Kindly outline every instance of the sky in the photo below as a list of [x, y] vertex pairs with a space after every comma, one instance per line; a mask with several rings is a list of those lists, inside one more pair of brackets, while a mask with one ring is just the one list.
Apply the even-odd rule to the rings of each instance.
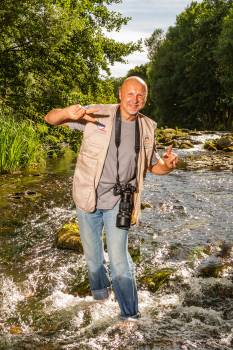
[[[176, 16], [180, 14], [187, 6], [191, 4], [192, 0], [122, 0], [122, 3], [109, 6], [110, 9], [119, 12], [123, 15], [132, 18], [125, 27], [124, 25], [119, 32], [115, 32], [107, 33], [108, 36], [122, 42], [136, 41], [139, 39], [144, 39], [150, 37], [150, 36], [156, 28], [161, 28], [166, 32], [169, 26], [175, 25], [176, 20]], [[130, 69], [138, 65], [144, 64], [148, 61], [147, 57], [146, 48], [144, 52], [137, 52], [127, 57], [128, 64], [123, 64], [117, 63], [111, 67], [111, 75], [115, 77], [124, 76], [128, 71]], [[201, 2], [201, 0], [196, 0], [197, 2]]]

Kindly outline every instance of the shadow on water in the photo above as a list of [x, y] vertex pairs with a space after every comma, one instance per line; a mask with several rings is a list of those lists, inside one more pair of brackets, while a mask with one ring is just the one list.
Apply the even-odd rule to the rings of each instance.
[[[119, 321], [118, 315], [119, 311], [113, 293], [107, 301], [101, 303], [92, 300], [86, 285], [87, 274], [83, 255], [71, 250], [56, 249], [55, 240], [56, 233], [61, 226], [75, 216], [75, 210], [71, 197], [72, 174], [74, 167], [74, 157], [68, 152], [63, 160], [52, 160], [46, 169], [29, 173], [1, 176], [0, 257], [0, 350], [21, 350], [32, 349], [55, 350], [86, 349], [191, 350], [197, 349], [208, 350], [228, 350], [233, 348], [233, 265], [232, 242], [233, 222], [232, 217], [233, 195], [233, 181], [231, 172], [189, 171], [178, 170], [167, 177], [155, 177], [149, 174], [146, 179], [143, 200], [145, 204], [141, 224], [133, 228], [129, 238], [130, 250], [135, 262], [138, 283], [140, 307], [142, 315], [140, 320], [126, 324]], [[85, 289], [86, 293], [81, 294], [81, 287]]]

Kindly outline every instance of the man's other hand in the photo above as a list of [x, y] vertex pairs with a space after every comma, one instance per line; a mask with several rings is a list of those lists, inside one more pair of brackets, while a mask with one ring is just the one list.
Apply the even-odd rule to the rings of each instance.
[[168, 168], [172, 170], [172, 169], [176, 168], [176, 166], [178, 162], [178, 155], [172, 151], [173, 146], [171, 144], [166, 150], [162, 157], [165, 164]]

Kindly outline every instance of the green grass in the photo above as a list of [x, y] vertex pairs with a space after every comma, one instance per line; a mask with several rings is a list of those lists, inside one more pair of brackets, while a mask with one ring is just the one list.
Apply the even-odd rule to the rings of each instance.
[[0, 173], [10, 173], [22, 168], [30, 167], [40, 163], [45, 160], [46, 154], [41, 143], [38, 133], [33, 126], [32, 122], [27, 120], [18, 122], [12, 117], [6, 117], [0, 114]]

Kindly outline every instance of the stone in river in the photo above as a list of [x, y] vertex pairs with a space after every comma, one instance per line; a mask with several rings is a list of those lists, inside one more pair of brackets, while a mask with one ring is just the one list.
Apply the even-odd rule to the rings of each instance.
[[216, 278], [220, 276], [220, 274], [224, 268], [224, 265], [221, 259], [217, 257], [213, 256], [209, 256], [209, 257], [201, 261], [201, 265], [200, 263], [198, 270], [199, 270], [199, 276], [204, 277], [214, 277]]
[[216, 141], [216, 143], [217, 149], [223, 150], [221, 149], [227, 148], [233, 145], [233, 141], [231, 137], [222, 137]]
[[21, 327], [19, 326], [14, 325], [12, 326], [11, 327], [9, 331], [11, 334], [15, 335], [19, 335], [23, 333], [23, 331]]
[[179, 145], [180, 150], [181, 149], [187, 149], [195, 147], [194, 146], [191, 141], [187, 140], [183, 142]]
[[78, 253], [82, 253], [83, 249], [79, 233], [79, 228], [77, 223], [75, 219], [72, 219], [71, 221], [63, 225], [59, 231], [58, 231], [56, 239], [56, 244], [57, 248], [64, 249], [71, 249], [77, 251]]

